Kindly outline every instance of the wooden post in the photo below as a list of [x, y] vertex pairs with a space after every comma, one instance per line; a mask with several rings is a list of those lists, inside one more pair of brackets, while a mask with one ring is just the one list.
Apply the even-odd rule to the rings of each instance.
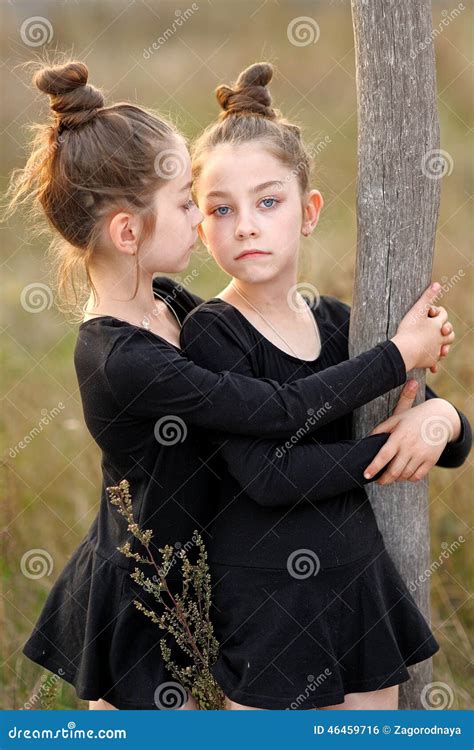
[[[439, 127], [436, 105], [436, 84], [430, 0], [351, 0], [355, 42], [358, 120], [357, 259], [350, 332], [350, 357], [395, 334], [398, 323], [431, 280], [433, 252], [444, 158], [439, 152]], [[372, 483], [367, 489], [390, 555], [407, 585], [429, 566], [429, 527], [427, 482], [399, 482], [384, 488]], [[423, 687], [431, 681], [431, 659], [409, 668], [412, 678], [400, 688], [400, 708], [423, 709], [420, 699]], [[354, 418], [355, 436], [365, 435], [392, 412], [398, 398], [398, 392], [390, 398], [385, 396], [357, 411]], [[413, 595], [425, 618], [430, 621], [428, 580], [417, 587]], [[424, 399], [424, 370], [409, 373], [421, 383], [416, 403]]]

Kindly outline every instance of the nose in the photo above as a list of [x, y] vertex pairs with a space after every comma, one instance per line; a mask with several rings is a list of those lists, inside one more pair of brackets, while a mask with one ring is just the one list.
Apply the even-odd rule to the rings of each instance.
[[200, 224], [201, 224], [204, 219], [204, 215], [197, 206], [196, 206], [193, 218], [193, 228], [195, 228]]
[[257, 237], [259, 233], [258, 227], [250, 214], [246, 215], [241, 214], [239, 217], [235, 227], [235, 237], [240, 240], [245, 239], [251, 237]]

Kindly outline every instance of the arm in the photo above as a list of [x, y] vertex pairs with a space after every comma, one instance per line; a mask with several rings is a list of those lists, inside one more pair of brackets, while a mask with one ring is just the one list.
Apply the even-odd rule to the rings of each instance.
[[368, 480], [363, 477], [364, 470], [390, 436], [388, 432], [356, 440], [345, 440], [334, 443], [320, 443], [293, 445], [288, 440], [286, 445], [280, 441], [261, 440], [238, 436], [221, 438], [219, 442], [220, 450], [229, 472], [249, 496], [259, 505], [270, 507], [292, 506], [301, 502], [311, 504], [362, 486], [378, 479], [380, 473]]
[[[472, 447], [472, 432], [470, 424], [466, 416], [452, 404], [458, 415], [460, 420], [460, 433], [456, 440], [447, 443], [445, 448], [438, 459], [435, 465], [442, 467], [451, 468], [457, 467], [462, 465], [466, 459]], [[350, 314], [351, 310], [350, 306], [345, 303], [338, 301], [339, 304], [335, 307], [335, 312], [340, 312], [339, 324], [341, 330], [347, 339], [349, 334]], [[439, 397], [427, 384], [425, 387], [425, 401]], [[381, 475], [381, 469], [376, 476], [375, 479]], [[387, 435], [389, 433], [379, 433]]]
[[[347, 413], [404, 382], [406, 378], [405, 364], [398, 348], [392, 341], [386, 341], [352, 359], [290, 384], [281, 385], [274, 380], [249, 378], [227, 371], [211, 372], [193, 363], [157, 336], [141, 329], [133, 329], [128, 337], [119, 341], [108, 355], [105, 372], [119, 409], [137, 418], [149, 419], [172, 415], [178, 416], [190, 425], [242, 434], [279, 437], [291, 434], [306, 421], [309, 407], [321, 415], [310, 431]], [[196, 314], [192, 312], [183, 330], [185, 344], [195, 340], [200, 347], [204, 336], [208, 347], [215, 351], [215, 340], [210, 332], [202, 329]]]
[[[340, 494], [354, 488], [360, 488], [369, 481], [363, 477], [363, 471], [389, 437], [388, 433], [356, 440], [344, 440], [334, 443], [295, 443], [291, 441], [266, 440], [219, 434], [214, 437], [229, 472], [253, 500], [259, 504], [273, 507], [286, 506], [302, 502], [312, 502]], [[233, 337], [226, 334], [224, 325], [212, 325], [212, 340], [189, 329], [190, 322], [194, 322], [192, 316], [187, 321], [182, 337], [187, 352], [199, 364], [210, 369], [218, 369], [224, 366], [234, 372], [255, 378], [249, 355], [250, 342], [245, 343], [245, 330], [236, 330]], [[308, 433], [314, 417], [306, 415], [305, 423], [299, 427]], [[209, 325], [206, 329], [206, 335], [210, 333]]]
[[183, 320], [187, 313], [199, 305], [203, 303], [203, 299], [192, 292], [179, 282], [164, 276], [158, 276], [153, 278], [152, 285], [154, 293], [159, 297], [164, 297], [172, 307], [179, 308], [183, 314]]

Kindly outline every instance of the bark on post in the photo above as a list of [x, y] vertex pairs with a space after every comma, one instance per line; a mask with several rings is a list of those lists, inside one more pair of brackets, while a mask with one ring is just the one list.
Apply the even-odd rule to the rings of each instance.
[[[357, 260], [350, 333], [350, 356], [356, 355], [395, 333], [399, 321], [430, 281], [440, 190], [439, 178], [443, 170], [442, 156], [439, 152], [439, 126], [436, 105], [436, 84], [430, 0], [351, 0], [355, 42], [358, 120]], [[427, 482], [399, 483], [382, 488], [374, 484], [367, 487], [388, 550], [407, 585], [418, 580], [418, 576], [429, 566], [429, 527]], [[355, 412], [355, 436], [361, 437], [392, 412], [399, 393], [384, 397]], [[431, 681], [431, 664], [429, 660], [409, 669], [412, 679], [401, 687], [400, 708], [424, 708], [420, 700], [423, 687]], [[429, 584], [427, 580], [412, 593], [429, 623]], [[424, 399], [424, 370], [411, 373], [421, 383], [416, 403]]]

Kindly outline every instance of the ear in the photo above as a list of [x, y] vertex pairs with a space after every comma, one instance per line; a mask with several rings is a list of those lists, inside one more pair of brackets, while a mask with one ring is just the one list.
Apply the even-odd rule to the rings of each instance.
[[307, 195], [303, 207], [303, 221], [301, 231], [304, 236], [311, 234], [318, 222], [320, 212], [324, 204], [324, 203], [321, 193], [317, 190], [311, 190]]
[[137, 253], [138, 246], [139, 224], [138, 220], [133, 214], [124, 212], [119, 212], [112, 217], [109, 226], [109, 234], [112, 241], [117, 250], [126, 254], [133, 255]]

